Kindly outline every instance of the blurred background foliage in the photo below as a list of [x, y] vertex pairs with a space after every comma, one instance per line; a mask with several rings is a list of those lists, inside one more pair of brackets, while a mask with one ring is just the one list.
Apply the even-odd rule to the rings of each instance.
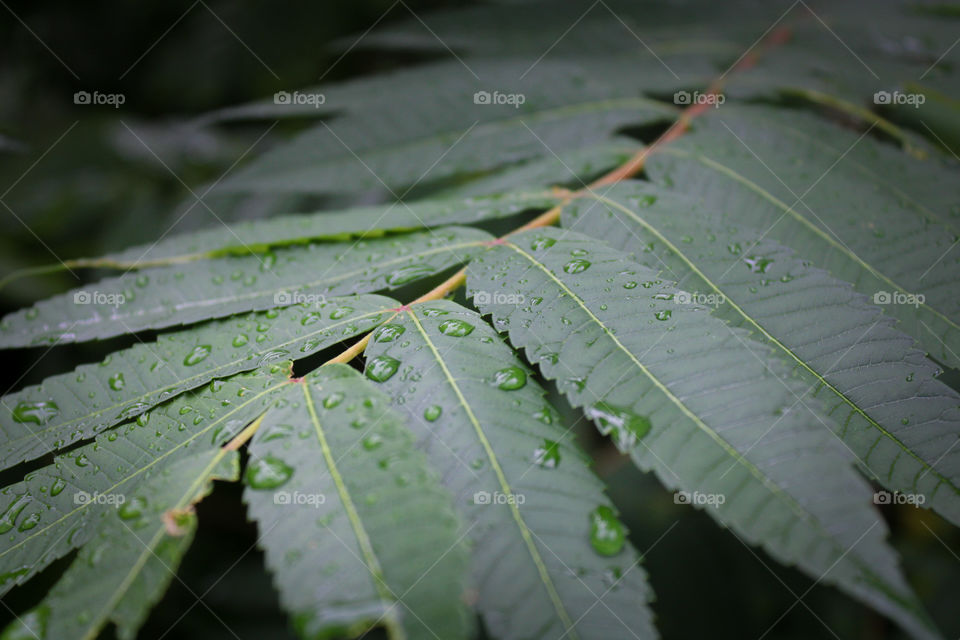
[[[70, 257], [90, 256], [159, 238], [176, 221], [178, 232], [217, 225], [217, 221], [269, 215], [294, 205], [281, 200], [222, 203], [215, 197], [200, 202], [204, 187], [286, 137], [305, 123], [239, 123], [214, 129], [190, 127], [190, 120], [211, 110], [269, 96], [273, 93], [422, 62], [428, 54], [354, 51], [339, 59], [356, 35], [375, 25], [409, 18], [408, 8], [391, 0], [330, 0], [326, 2], [201, 0], [197, 2], [38, 1], [2, 1], [0, 35], [5, 50], [0, 63], [0, 275]], [[654, 607], [664, 638], [835, 638], [897, 638], [900, 633], [887, 621], [834, 590], [779, 565], [690, 507], [674, 504], [672, 495], [605, 446], [577, 412], [566, 410], [568, 423], [576, 423], [582, 445], [591, 450], [640, 551], [658, 599]], [[238, 486], [221, 485], [199, 508], [201, 530], [169, 592], [141, 632], [141, 638], [288, 638], [290, 634], [256, 546], [256, 529], [246, 520]], [[883, 507], [910, 580], [948, 637], [960, 637], [960, 532], [931, 513], [906, 507]], [[4, 393], [99, 357], [123, 344], [108, 342], [4, 353]], [[75, 275], [64, 272], [19, 280], [0, 291], [3, 313], [79, 284]], [[70, 556], [4, 598], [0, 623], [37, 602]], [[122, 107], [74, 105], [74, 91], [124, 94]], [[435, 7], [469, 3], [434, 0], [406, 0], [406, 6], [420, 15]], [[944, 379], [960, 389], [960, 376], [953, 370]]]

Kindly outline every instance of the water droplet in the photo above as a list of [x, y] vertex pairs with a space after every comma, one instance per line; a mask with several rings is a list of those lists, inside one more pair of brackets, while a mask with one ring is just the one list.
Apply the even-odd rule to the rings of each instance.
[[497, 371], [494, 375], [494, 382], [501, 390], [514, 390], [519, 389], [525, 386], [527, 377], [525, 372], [518, 367], [511, 366]]
[[583, 259], [574, 259], [565, 264], [563, 268], [564, 271], [569, 274], [575, 274], [583, 272], [591, 266], [591, 262]]
[[52, 418], [58, 415], [60, 411], [58, 405], [52, 401], [44, 401], [28, 402], [22, 401], [13, 409], [12, 416], [15, 422], [21, 423], [32, 422], [39, 425], [44, 425]]
[[66, 486], [66, 482], [62, 478], [56, 477], [51, 485], [50, 490], [50, 496], [56, 496], [60, 494]]
[[18, 531], [23, 532], [27, 531], [35, 527], [39, 523], [40, 517], [39, 513], [33, 513], [26, 518], [25, 518], [18, 528]]
[[624, 282], [623, 288], [628, 289], [633, 289], [637, 287], [638, 283], [634, 281], [629, 281], [625, 283]]
[[648, 418], [638, 415], [624, 408], [615, 406], [601, 401], [589, 407], [585, 410], [587, 417], [595, 422], [600, 432], [605, 435], [612, 435], [618, 448], [624, 450], [631, 448], [650, 431], [652, 425]]
[[555, 468], [559, 465], [561, 458], [558, 443], [551, 440], [545, 439], [542, 445], [534, 451], [533, 462], [541, 467], [550, 469]]
[[344, 398], [344, 393], [336, 391], [329, 395], [324, 398], [323, 403], [324, 408], [329, 409], [335, 408], [337, 406], [342, 402]]
[[27, 494], [20, 494], [9, 506], [0, 517], [0, 534], [4, 534], [10, 531], [15, 526], [16, 522], [24, 508], [32, 501], [32, 497]]
[[432, 405], [424, 410], [424, 417], [427, 421], [432, 422], [436, 421], [442, 414], [442, 408], [438, 405]]
[[598, 554], [605, 556], [613, 556], [620, 552], [625, 544], [626, 536], [624, 528], [610, 507], [604, 505], [596, 508], [590, 515], [591, 530], [590, 537], [591, 545]]
[[257, 458], [250, 461], [245, 474], [248, 485], [254, 489], [265, 490], [278, 488], [287, 482], [295, 471], [282, 460], [268, 455], [262, 458]]
[[118, 507], [118, 514], [121, 519], [128, 520], [140, 519], [147, 505], [146, 499], [139, 497], [134, 497], [133, 499], [125, 502]]
[[555, 245], [556, 240], [549, 237], [541, 236], [535, 239], [534, 239], [530, 246], [531, 250], [538, 251], [544, 250]]
[[433, 274], [437, 270], [429, 264], [418, 264], [401, 268], [389, 274], [386, 279], [386, 283], [391, 286], [399, 286], [422, 278]]
[[247, 335], [243, 333], [239, 333], [236, 337], [233, 338], [232, 345], [235, 347], [241, 347], [247, 344], [249, 339]]
[[373, 337], [373, 340], [378, 343], [387, 343], [395, 341], [398, 338], [405, 332], [405, 327], [402, 325], [390, 323], [382, 326], [376, 331]]
[[212, 348], [210, 345], [197, 345], [192, 350], [183, 360], [184, 365], [189, 366], [195, 365], [203, 361], [210, 355]]
[[671, 318], [672, 314], [672, 310], [661, 310], [654, 313], [656, 319], [661, 321], [665, 321]]
[[342, 319], [347, 316], [355, 310], [351, 307], [347, 306], [337, 307], [330, 315], [330, 318], [334, 320]]
[[368, 451], [373, 451], [380, 447], [382, 443], [382, 438], [377, 434], [371, 434], [363, 439], [362, 444], [363, 448]]
[[458, 319], [448, 319], [439, 324], [439, 329], [444, 335], [456, 337], [461, 337], [469, 335], [474, 329], [473, 325]]
[[109, 378], [108, 383], [110, 388], [115, 391], [119, 391], [123, 389], [125, 385], [125, 380], [124, 376], [122, 372], [118, 372]]
[[744, 261], [752, 272], [757, 273], [766, 273], [768, 268], [774, 261], [771, 259], [760, 256], [751, 256], [744, 258]]
[[380, 355], [369, 360], [365, 369], [365, 374], [368, 378], [377, 382], [384, 382], [393, 376], [399, 368], [400, 361], [389, 356], [384, 355]]

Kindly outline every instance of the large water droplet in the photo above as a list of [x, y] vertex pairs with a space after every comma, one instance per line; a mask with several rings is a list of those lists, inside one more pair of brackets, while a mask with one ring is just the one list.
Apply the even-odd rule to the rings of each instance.
[[657, 311], [654, 315], [657, 320], [661, 321], [665, 321], [671, 318], [672, 314], [672, 310], [666, 309]]
[[233, 338], [232, 345], [235, 347], [241, 347], [247, 344], [249, 339], [247, 335], [242, 332]]
[[590, 515], [591, 530], [590, 537], [591, 545], [598, 554], [606, 556], [613, 556], [620, 552], [624, 546], [626, 537], [624, 528], [610, 507], [604, 505], [596, 508]]
[[543, 250], [555, 245], [556, 241], [555, 239], [543, 236], [541, 236], [533, 240], [530, 246], [531, 250], [538, 251]]
[[133, 499], [125, 502], [118, 507], [118, 514], [121, 519], [128, 520], [132, 520], [140, 518], [142, 516], [147, 504], [146, 498], [138, 497], [134, 497]]
[[109, 378], [108, 383], [110, 388], [115, 391], [121, 391], [125, 386], [125, 380], [124, 376], [122, 372], [118, 372]]
[[591, 262], [584, 259], [574, 259], [565, 264], [563, 268], [564, 271], [569, 274], [575, 274], [580, 273], [586, 270], [591, 266]]
[[66, 482], [62, 478], [56, 477], [50, 487], [50, 496], [56, 496], [60, 494], [66, 486]]
[[624, 450], [631, 448], [650, 431], [652, 425], [648, 418], [636, 414], [629, 410], [601, 401], [587, 408], [584, 413], [596, 423], [601, 433], [605, 435], [612, 435], [618, 448]]
[[432, 405], [424, 410], [424, 417], [427, 421], [432, 422], [436, 421], [440, 417], [442, 413], [442, 408], [438, 405]]
[[210, 354], [213, 348], [209, 345], [197, 345], [192, 350], [184, 359], [183, 363], [187, 366], [192, 366], [204, 361]]
[[0, 534], [4, 534], [13, 529], [22, 511], [33, 499], [27, 494], [21, 494], [12, 502], [0, 517]]
[[518, 367], [511, 366], [497, 371], [494, 375], [494, 382], [501, 390], [514, 390], [522, 388], [526, 383], [526, 373]]
[[458, 319], [448, 319], [439, 324], [439, 329], [444, 335], [456, 337], [461, 337], [469, 335], [474, 329], [474, 325]]
[[429, 264], [418, 264], [401, 268], [389, 274], [386, 279], [387, 284], [391, 286], [399, 286], [422, 278], [432, 274], [437, 270]]
[[405, 327], [403, 325], [388, 323], [380, 327], [373, 335], [373, 340], [378, 343], [387, 343], [392, 342], [399, 338], [405, 331]]
[[334, 320], [342, 319], [347, 316], [355, 310], [351, 307], [347, 306], [341, 306], [336, 309], [331, 313], [330, 318]]
[[52, 418], [58, 415], [60, 411], [58, 405], [52, 401], [44, 401], [26, 402], [22, 401], [13, 409], [12, 416], [15, 422], [21, 423], [32, 422], [39, 425], [45, 424]]
[[768, 268], [774, 261], [771, 259], [760, 256], [751, 256], [744, 258], [744, 261], [752, 272], [757, 273], [766, 273]]
[[545, 439], [542, 445], [534, 451], [533, 460], [534, 463], [544, 468], [555, 468], [560, 464], [561, 457], [558, 443], [551, 440]]
[[383, 382], [387, 380], [395, 374], [399, 367], [400, 361], [389, 356], [384, 355], [380, 355], [369, 360], [365, 369], [365, 375], [372, 380], [379, 382]]
[[257, 458], [250, 461], [245, 474], [248, 485], [253, 489], [266, 490], [278, 488], [287, 482], [295, 471], [282, 460], [268, 455], [262, 458]]
[[329, 409], [335, 408], [337, 406], [342, 402], [344, 398], [344, 394], [338, 391], [334, 391], [334, 392], [324, 398], [323, 403], [324, 408]]

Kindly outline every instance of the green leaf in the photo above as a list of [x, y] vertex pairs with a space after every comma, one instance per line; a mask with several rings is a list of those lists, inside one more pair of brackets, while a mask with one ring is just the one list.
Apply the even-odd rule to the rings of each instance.
[[38, 303], [32, 308], [6, 315], [0, 323], [0, 347], [78, 342], [215, 318], [242, 312], [287, 306], [300, 302], [315, 303], [327, 297], [392, 289], [443, 272], [483, 250], [483, 243], [491, 239], [490, 234], [471, 228], [449, 227], [438, 230], [342, 245], [320, 244], [282, 248], [268, 254], [230, 257], [146, 270], [109, 279]]
[[631, 633], [640, 638], [656, 637], [647, 603], [652, 597], [635, 551], [625, 540], [625, 531], [619, 523], [587, 461], [525, 367], [476, 313], [446, 300], [415, 305], [375, 332], [366, 350], [366, 374], [392, 396], [397, 407], [406, 413], [410, 426], [468, 522], [473, 543], [473, 573], [478, 593], [478, 605], [492, 636], [505, 639], [538, 637], [611, 638]]
[[50, 377], [41, 383], [3, 397], [1, 402], [7, 411], [0, 412], [0, 447], [5, 468], [90, 437], [120, 422], [134, 418], [158, 403], [217, 378], [222, 378], [279, 360], [304, 357], [376, 327], [399, 303], [389, 298], [375, 295], [362, 295], [271, 310], [208, 323], [196, 328], [169, 333], [150, 343], [140, 343], [112, 354], [99, 364], [82, 365], [72, 372]]
[[846, 457], [830, 431], [816, 423], [811, 409], [797, 407], [795, 400], [803, 391], [764, 346], [700, 308], [676, 303], [677, 288], [659, 279], [657, 273], [590, 237], [567, 231], [544, 229], [521, 233], [470, 264], [467, 283], [475, 301], [541, 369], [545, 377], [558, 381], [561, 391], [643, 468], [655, 470], [664, 485], [707, 497], [708, 513], [752, 543], [760, 544], [779, 561], [797, 565], [819, 581], [834, 584], [886, 614], [918, 637], [938, 637], [899, 571], [895, 554], [884, 544], [886, 526], [870, 504], [872, 491], [847, 464]]
[[[423, 183], [435, 183], [471, 175], [538, 158], [552, 158], [556, 153], [610, 141], [619, 129], [674, 119], [676, 108], [646, 98], [604, 95], [591, 100], [581, 96], [570, 102], [557, 104], [556, 99], [536, 104], [532, 98], [522, 110], [506, 104], [475, 104], [473, 93], [484, 88], [478, 85], [467, 94], [457, 91], [432, 105], [434, 111], [445, 102], [459, 123], [451, 129], [439, 126], [446, 117], [423, 117], [411, 121], [397, 105], [377, 113], [377, 128], [371, 127], [371, 119], [359, 114], [324, 124], [267, 153], [221, 183], [217, 191], [327, 193], [379, 191], [398, 196], [397, 190]], [[532, 79], [513, 89], [499, 84], [499, 93], [529, 95]], [[512, 86], [523, 69], [517, 67]], [[415, 97], [423, 105], [423, 96]], [[570, 94], [568, 85], [562, 93]]]
[[406, 203], [396, 203], [338, 211], [332, 211], [271, 217], [265, 220], [247, 221], [195, 233], [172, 236], [151, 245], [136, 247], [100, 258], [71, 261], [69, 265], [136, 269], [222, 256], [264, 252], [271, 248], [317, 241], [339, 242], [454, 224], [470, 224], [510, 216], [529, 209], [546, 209], [556, 204], [560, 198], [545, 191], [522, 191], [493, 194], [487, 190], [487, 195], [468, 197], [452, 197]]
[[35, 615], [11, 624], [5, 633], [18, 631], [26, 637], [93, 640], [108, 622], [115, 622], [120, 640], [132, 640], [152, 607], [163, 595], [192, 539], [198, 521], [191, 505], [208, 494], [213, 479], [236, 480], [239, 476], [239, 454], [226, 448], [208, 447], [191, 451], [139, 487], [135, 495], [124, 496], [125, 502], [110, 510], [95, 523], [96, 531], [49, 593], [34, 611]]
[[884, 310], [900, 320], [902, 329], [921, 342], [932, 355], [950, 366], [960, 365], [960, 302], [955, 287], [960, 278], [960, 252], [956, 248], [960, 226], [952, 212], [959, 196], [954, 171], [934, 160], [908, 162], [903, 154], [876, 141], [802, 114], [781, 113], [771, 109], [730, 106], [699, 119], [697, 130], [648, 157], [645, 171], [652, 181], [738, 213], [737, 221], [767, 234], [870, 297], [878, 293], [917, 297], [918, 304], [889, 304]]
[[741, 225], [730, 214], [717, 212], [717, 207], [642, 182], [622, 183], [601, 194], [572, 202], [563, 212], [563, 225], [570, 229], [585, 229], [637, 257], [639, 261], [680, 282], [690, 302], [716, 303], [716, 313], [735, 325], [752, 330], [785, 358], [807, 386], [796, 400], [802, 406], [806, 393], [827, 404], [830, 425], [869, 474], [891, 490], [924, 495], [924, 504], [960, 525], [960, 449], [955, 446], [960, 436], [960, 395], [935, 378], [940, 371], [915, 348], [913, 339], [897, 330], [891, 320], [845, 283], [803, 261], [790, 250]]
[[94, 539], [95, 532], [104, 520], [116, 516], [116, 504], [121, 496], [132, 498], [148, 479], [155, 478], [173, 463], [197, 452], [219, 447], [260, 414], [273, 400], [278, 390], [288, 384], [289, 366], [272, 365], [268, 371], [257, 371], [211, 382], [207, 387], [185, 394], [138, 417], [137, 421], [99, 435], [95, 441], [57, 457], [53, 464], [30, 473], [23, 480], [0, 489], [0, 594], [26, 580], [56, 559]]
[[245, 499], [261, 533], [260, 541], [284, 606], [291, 615], [302, 638], [361, 635], [376, 625], [385, 627], [390, 638], [467, 638], [471, 625], [463, 602], [468, 556], [449, 497], [427, 466], [425, 456], [414, 448], [414, 440], [388, 398], [347, 365], [326, 365], [287, 389], [276, 407], [268, 410], [250, 447], [251, 459], [247, 469]]

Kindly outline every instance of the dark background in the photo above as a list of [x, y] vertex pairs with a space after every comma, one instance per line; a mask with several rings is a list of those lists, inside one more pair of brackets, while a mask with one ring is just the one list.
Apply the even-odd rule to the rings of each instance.
[[[219, 177], [241, 157], [253, 157], [306, 123], [287, 122], [265, 133], [267, 125], [234, 125], [202, 135], [176, 136], [176, 122], [219, 108], [306, 86], [424, 61], [426, 55], [354, 51], [330, 68], [353, 38], [379, 20], [384, 24], [409, 17], [407, 9], [388, 0], [205, 2], [141, 0], [134, 2], [20, 2], [0, 1], [0, 229], [0, 277], [18, 268], [54, 263], [61, 258], [95, 255], [158, 237], [194, 199], [191, 190]], [[639, 550], [646, 554], [645, 566], [658, 599], [654, 606], [665, 638], [833, 638], [875, 638], [902, 637], [890, 623], [836, 591], [776, 563], [689, 507], [675, 505], [670, 494], [583, 429], [580, 442], [595, 453], [598, 473], [604, 477]], [[289, 632], [256, 546], [256, 529], [246, 521], [238, 486], [221, 485], [200, 507], [200, 533], [167, 594], [141, 632], [141, 638], [287, 638]], [[960, 532], [933, 514], [908, 507], [885, 507], [896, 548], [902, 553], [908, 577], [948, 638], [960, 637]], [[0, 382], [4, 393], [89, 361], [127, 343], [128, 339], [5, 353]], [[67, 273], [23, 279], [0, 291], [3, 313], [80, 283]], [[69, 557], [3, 599], [10, 609], [19, 613], [37, 602]], [[120, 108], [74, 105], [73, 94], [79, 90], [124, 94], [126, 103]], [[214, 224], [203, 207], [194, 206], [184, 224], [195, 229]], [[466, 3], [406, 0], [410, 8], [427, 17], [431, 7]], [[20, 478], [27, 467], [0, 476], [4, 484]], [[12, 616], [0, 606], [0, 626]], [[948, 380], [959, 387], [956, 372], [947, 373]]]

